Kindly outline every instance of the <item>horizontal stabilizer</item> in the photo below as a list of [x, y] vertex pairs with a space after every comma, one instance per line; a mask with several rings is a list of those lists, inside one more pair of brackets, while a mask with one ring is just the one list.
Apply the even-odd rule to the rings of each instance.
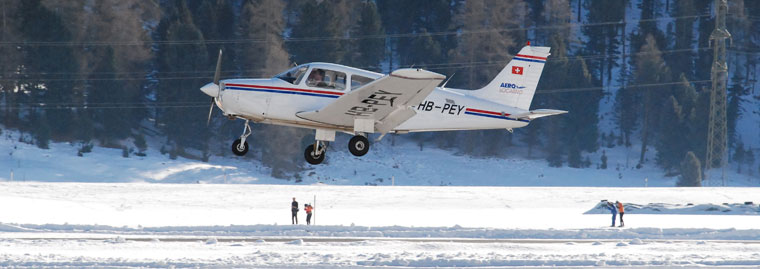
[[531, 120], [543, 117], [562, 114], [568, 113], [568, 111], [549, 109], [535, 109], [537, 110], [533, 110], [522, 113], [510, 115], [513, 117], [519, 119], [526, 119]]

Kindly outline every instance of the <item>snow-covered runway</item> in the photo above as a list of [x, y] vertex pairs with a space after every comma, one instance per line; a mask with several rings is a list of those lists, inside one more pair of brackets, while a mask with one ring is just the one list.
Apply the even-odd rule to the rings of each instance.
[[[273, 267], [396, 266], [400, 267], [453, 266], [587, 266], [592, 265], [621, 266], [760, 266], [760, 219], [756, 188], [557, 188], [469, 187], [405, 187], [254, 185], [41, 183], [17, 183], [0, 183], [0, 266], [38, 267], [55, 266], [106, 266], [149, 267], [240, 266]], [[609, 228], [610, 214], [597, 214], [594, 208], [601, 199], [617, 200], [641, 206], [625, 215], [626, 228]], [[312, 203], [316, 195], [317, 226], [290, 225], [289, 206], [294, 196], [302, 203]]]

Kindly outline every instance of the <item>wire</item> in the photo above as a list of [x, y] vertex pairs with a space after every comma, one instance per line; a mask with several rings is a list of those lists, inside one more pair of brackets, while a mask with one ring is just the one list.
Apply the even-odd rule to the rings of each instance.
[[[676, 82], [656, 83], [647, 84], [643, 84], [623, 85], [600, 87], [572, 88], [555, 89], [547, 90], [539, 90], [534, 94], [546, 94], [561, 93], [574, 92], [593, 91], [602, 90], [605, 88], [615, 88], [615, 87], [623, 89], [630, 88], [658, 87], [683, 84], [683, 81]], [[698, 84], [702, 83], [711, 82], [711, 80], [701, 80], [697, 81], [688, 81], [688, 83], [693, 84]]]
[[50, 107], [46, 106], [32, 107], [10, 106], [0, 106], [0, 109], [17, 110], [54, 110], [77, 109], [86, 109], [90, 110], [105, 109], [138, 109], [161, 108], [197, 108], [202, 107], [207, 108], [208, 104], [204, 105], [175, 105], [153, 106], [147, 107], [149, 106], [89, 106], [85, 105], [69, 106], [60, 106]]
[[[296, 38], [283, 38], [283, 42], [287, 43], [296, 42], [342, 41], [348, 41], [364, 39], [372, 39], [401, 38], [431, 36], [464, 35], [489, 33], [498, 32], [527, 31], [532, 30], [536, 31], [577, 27], [591, 27], [617, 25], [639, 22], [652, 22], [664, 20], [675, 20], [689, 18], [711, 17], [711, 13], [710, 14], [696, 15], [633, 20], [631, 21], [613, 21], [594, 23], [570, 23], [555, 25], [537, 26], [529, 27], [487, 28], [475, 30], [462, 30], [421, 33], [414, 32], [398, 34], [361, 35], [357, 36], [337, 37], [328, 37], [320, 36]], [[232, 44], [263, 43], [271, 42], [270, 40], [264, 39], [222, 39], [218, 40], [146, 40], [124, 41], [96, 41], [74, 42], [52, 41], [10, 41], [0, 42], [0, 46], [143, 46], [155, 44], [164, 45], [174, 45], [213, 44], [217, 45]]]
[[[82, 78], [60, 79], [43, 79], [35, 78], [36, 80], [57, 81], [82, 81], [137, 80], [163, 80], [213, 78], [213, 71], [207, 70], [198, 70], [196, 71], [178, 71], [156, 72], [159, 74], [209, 74], [206, 76], [188, 76], [166, 77], [151, 77], [147, 76], [132, 78]], [[673, 53], [702, 51], [712, 49], [709, 47], [664, 50], [654, 53], [648, 52], [622, 53], [602, 55], [583, 55], [559, 57], [549, 57], [549, 60], [566, 60], [570, 61], [585, 60], [595, 60], [613, 58], [617, 58], [621, 56], [631, 57], [640, 55], [659, 54], [668, 54]], [[434, 70], [449, 69], [455, 67], [461, 68], [494, 65], [504, 65], [506, 60], [502, 61], [457, 62], [434, 63], [425, 64], [426, 69]], [[6, 73], [0, 81], [13, 81], [22, 80], [22, 78], [6, 78], [11, 76], [26, 75], [53, 74], [66, 75], [82, 74], [78, 72], [43, 73], [39, 72], [37, 73], [29, 73], [17, 74]], [[262, 68], [258, 69], [236, 70], [227, 70], [221, 72], [224, 74], [237, 74], [241, 72], [253, 72], [270, 71], [270, 69]], [[104, 74], [138, 74], [134, 72], [105, 72]], [[374, 67], [372, 66], [360, 66], [354, 68], [364, 69]], [[515, 55], [507, 53], [506, 57], [514, 57]], [[97, 72], [87, 74], [102, 74]]]

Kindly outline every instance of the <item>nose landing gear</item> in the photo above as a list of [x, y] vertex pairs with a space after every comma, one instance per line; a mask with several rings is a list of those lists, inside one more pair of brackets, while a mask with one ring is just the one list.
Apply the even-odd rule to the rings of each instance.
[[235, 155], [239, 156], [243, 156], [248, 152], [249, 148], [247, 141], [246, 143], [246, 138], [252, 133], [250, 125], [248, 120], [246, 120], [245, 123], [243, 134], [241, 135], [239, 139], [235, 140], [232, 145], [232, 151]]
[[326, 148], [325, 142], [320, 141], [316, 140], [314, 144], [308, 146], [305, 151], [305, 158], [308, 163], [313, 165], [317, 165], [323, 162], [325, 158]]

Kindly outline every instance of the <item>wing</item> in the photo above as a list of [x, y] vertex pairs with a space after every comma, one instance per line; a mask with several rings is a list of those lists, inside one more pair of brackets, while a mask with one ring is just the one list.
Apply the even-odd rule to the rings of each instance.
[[295, 116], [317, 122], [345, 127], [352, 127], [356, 130], [364, 132], [380, 132], [385, 133], [415, 115], [414, 110], [409, 107], [415, 106], [425, 99], [446, 76], [421, 69], [399, 69], [358, 89], [345, 94], [326, 106], [316, 111], [299, 112]]

